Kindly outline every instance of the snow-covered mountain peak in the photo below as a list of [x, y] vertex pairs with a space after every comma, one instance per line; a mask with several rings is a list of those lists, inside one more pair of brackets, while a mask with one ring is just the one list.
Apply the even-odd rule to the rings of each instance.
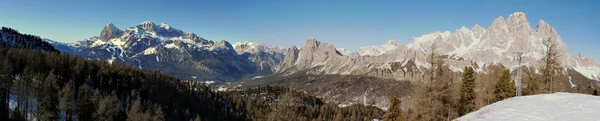
[[515, 12], [508, 17], [507, 22], [509, 29], [509, 31], [515, 32], [515, 30], [523, 32], [531, 32], [531, 26], [530, 26], [526, 16], [524, 13], [520, 12]]
[[99, 37], [94, 37], [84, 40], [71, 43], [67, 45], [59, 43], [51, 43], [55, 46], [63, 45], [62, 51], [87, 58], [105, 60], [124, 64], [128, 64], [150, 69], [160, 70], [177, 76], [183, 79], [197, 79], [189, 77], [201, 77], [204, 79], [216, 79], [224, 81], [231, 81], [243, 78], [248, 74], [254, 76], [258, 74], [262, 75], [271, 73], [279, 62], [283, 56], [279, 51], [271, 51], [268, 53], [253, 53], [242, 55], [238, 55], [232, 44], [224, 40], [218, 41], [207, 40], [191, 32], [184, 32], [168, 25], [163, 22], [157, 25], [150, 21], [146, 21], [132, 27], [129, 27], [122, 31], [111, 24], [105, 26]]
[[505, 26], [506, 26], [506, 22], [503, 16], [500, 16], [494, 20], [488, 29], [490, 29], [494, 27]]
[[460, 27], [457, 31], [458, 33], [458, 31], [465, 32], [469, 32], [470, 30], [465, 26]]
[[161, 28], [164, 28], [168, 30], [170, 29], [170, 26], [164, 22], [161, 22], [160, 25]]
[[155, 24], [151, 21], [144, 21], [139, 24], [141, 25], [153, 25]]
[[537, 29], [536, 31], [541, 34], [550, 35], [557, 35], [557, 34], [553, 27], [552, 28], [548, 22], [547, 24], [544, 20], [540, 20], [537, 25]]
[[[343, 63], [333, 63], [322, 68], [315, 68], [318, 73], [344, 74], [359, 73], [354, 70], [386, 69], [390, 69], [390, 63], [399, 62], [409, 62], [405, 59], [411, 59], [415, 66], [414, 70], [418, 69], [422, 67], [429, 68], [422, 63], [427, 62], [425, 56], [432, 50], [431, 46], [435, 44], [435, 49], [437, 54], [444, 55], [455, 62], [449, 63], [450, 68], [459, 68], [451, 70], [460, 70], [461, 67], [470, 66], [474, 63], [482, 67], [482, 65], [500, 64], [510, 68], [517, 68], [518, 66], [514, 59], [517, 53], [523, 53], [523, 65], [530, 67], [540, 67], [545, 50], [543, 40], [551, 38], [557, 44], [556, 49], [559, 54], [558, 61], [567, 69], [573, 69], [590, 79], [600, 74], [600, 65], [594, 63], [593, 58], [577, 57], [571, 56], [566, 45], [562, 41], [559, 35], [555, 33], [553, 28], [543, 21], [539, 23], [537, 32], [532, 29], [524, 13], [520, 12], [516, 12], [505, 19], [501, 16], [495, 19], [487, 29], [479, 25], [475, 25], [472, 30], [463, 26], [458, 29], [453, 33], [448, 31], [440, 32], [434, 32], [417, 37], [414, 37], [412, 42], [405, 45], [391, 44], [388, 42], [378, 46], [367, 46], [359, 48], [355, 52], [343, 57], [339, 57], [335, 54], [315, 54], [313, 49], [318, 48], [319, 42], [312, 40], [307, 41], [305, 47], [300, 50], [298, 60], [291, 57], [282, 66], [284, 69], [296, 66], [298, 70], [322, 66], [321, 61], [330, 60]], [[363, 72], [385, 77], [391, 76], [400, 78], [405, 75], [390, 75], [389, 70], [378, 72], [371, 71]], [[328, 52], [330, 48], [323, 48], [318, 52]], [[310, 60], [306, 58], [318, 58], [319, 61]], [[332, 60], [341, 58], [343, 60]], [[297, 51], [290, 51], [291, 54]], [[354, 54], [359, 56], [351, 56]], [[407, 70], [399, 70], [404, 72]]]
[[267, 52], [268, 53], [283, 53], [284, 51], [285, 50], [281, 48], [276, 46], [267, 45], [263, 43], [258, 42], [254, 42], [247, 41], [243, 42], [237, 42], [231, 45], [235, 48], [235, 50], [238, 54], [251, 53]]
[[525, 16], [525, 13], [521, 12], [515, 12], [513, 13], [509, 16], [514, 16], [512, 15], [517, 16]]
[[[397, 48], [398, 48], [399, 45], [397, 41], [395, 40], [390, 40], [379, 46], [368, 46], [362, 47], [356, 50], [356, 52], [358, 55], [365, 56], [378, 56], [389, 52]], [[348, 54], [343, 54], [346, 55]]]
[[486, 28], [481, 27], [479, 24], [475, 24], [472, 30], [482, 30]]
[[391, 45], [398, 46], [398, 42], [395, 40], [390, 40], [385, 43], [386, 44]]
[[116, 30], [120, 30], [120, 29], [116, 27], [113, 23], [110, 23], [106, 25], [105, 28], [106, 29]]

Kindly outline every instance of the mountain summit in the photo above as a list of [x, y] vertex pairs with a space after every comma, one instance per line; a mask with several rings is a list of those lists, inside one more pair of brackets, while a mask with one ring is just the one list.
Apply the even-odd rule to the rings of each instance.
[[62, 48], [62, 51], [88, 58], [104, 60], [113, 63], [118, 63], [131, 65], [142, 68], [160, 71], [173, 75], [182, 79], [199, 80], [233, 81], [245, 78], [250, 78], [257, 75], [263, 75], [270, 74], [275, 68], [281, 57], [270, 56], [273, 55], [282, 55], [278, 50], [268, 54], [260, 53], [249, 53], [245, 55], [238, 54], [233, 45], [224, 40], [216, 42], [205, 39], [199, 35], [174, 28], [163, 22], [158, 25], [150, 21], [146, 21], [134, 26], [122, 30], [116, 27], [111, 23], [103, 27], [99, 37], [94, 37], [73, 43], [67, 44], [69, 48]]

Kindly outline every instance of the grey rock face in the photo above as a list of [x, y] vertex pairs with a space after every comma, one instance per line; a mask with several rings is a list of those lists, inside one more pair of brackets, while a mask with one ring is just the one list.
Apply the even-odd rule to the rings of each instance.
[[103, 29], [100, 36], [101, 38], [99, 39], [106, 41], [111, 40], [109, 39], [120, 37], [122, 34], [124, 32], [116, 27], [111, 23], [111, 24], [106, 25]]

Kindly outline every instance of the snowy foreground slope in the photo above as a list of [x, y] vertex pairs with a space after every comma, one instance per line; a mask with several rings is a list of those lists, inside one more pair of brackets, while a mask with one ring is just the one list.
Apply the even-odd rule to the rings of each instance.
[[531, 121], [596, 121], [600, 120], [600, 96], [596, 96], [572, 93], [555, 93], [553, 94], [543, 94], [530, 96], [526, 96], [507, 99], [484, 107], [476, 111], [459, 118], [455, 121]]

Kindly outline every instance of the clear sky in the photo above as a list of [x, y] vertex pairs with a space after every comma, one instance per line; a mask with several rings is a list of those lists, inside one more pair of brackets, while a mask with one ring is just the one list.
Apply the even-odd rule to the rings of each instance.
[[436, 31], [454, 31], [462, 26], [470, 28], [477, 24], [487, 28], [495, 18], [502, 16], [506, 17], [514, 12], [525, 12], [531, 25], [535, 27], [541, 18], [554, 27], [573, 53], [581, 52], [588, 56], [600, 57], [600, 31], [600, 0], [486, 0], [482, 1], [470, 0], [437, 1], [421, 0], [402, 1], [398, 0], [240, 0], [151, 0], [147, 1], [131, 0], [103, 0], [99, 1], [81, 0], [0, 0], [0, 26], [6, 26], [14, 28], [22, 32], [36, 35], [63, 42], [71, 42], [88, 38], [92, 36], [99, 36], [102, 29], [106, 24], [111, 23], [122, 29], [137, 25], [144, 21], [150, 20], [156, 23], [165, 22], [172, 27], [188, 32], [193, 32], [210, 40], [227, 40], [231, 42], [250, 41], [255, 41], [283, 47], [289, 47], [293, 45], [302, 46], [306, 40], [312, 38], [333, 44], [338, 47], [354, 50], [361, 46], [374, 45], [379, 45], [388, 40], [396, 40], [404, 44], [411, 42], [412, 38]]

